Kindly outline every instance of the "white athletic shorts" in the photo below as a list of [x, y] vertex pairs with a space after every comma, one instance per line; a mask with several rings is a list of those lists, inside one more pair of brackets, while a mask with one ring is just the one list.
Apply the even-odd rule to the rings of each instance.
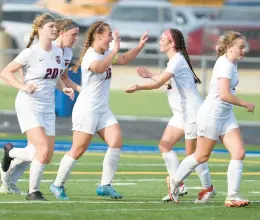
[[184, 130], [185, 135], [185, 139], [188, 140], [192, 140], [197, 138], [197, 127], [196, 122], [190, 123], [185, 123], [184, 119], [183, 119], [182, 115], [178, 114], [175, 113], [170, 120], [168, 124], [168, 126], [175, 127]]
[[239, 127], [239, 126], [236, 121], [233, 111], [231, 110], [226, 118], [217, 118], [210, 116], [202, 110], [201, 111], [199, 110], [197, 119], [198, 135], [199, 136], [205, 137], [214, 140], [218, 140], [220, 136], [221, 136], [229, 132], [234, 129]]
[[47, 136], [55, 136], [55, 120], [56, 118], [55, 113], [45, 113], [27, 110], [22, 110], [24, 111], [17, 111], [17, 116], [20, 127], [22, 133], [24, 133], [29, 130], [33, 128], [39, 127], [43, 127]]
[[72, 130], [74, 131], [78, 131], [94, 135], [96, 132], [104, 128], [118, 123], [118, 122], [113, 114], [110, 110], [107, 110], [107, 111], [103, 113], [99, 113], [87, 111], [73, 111], [72, 116]]

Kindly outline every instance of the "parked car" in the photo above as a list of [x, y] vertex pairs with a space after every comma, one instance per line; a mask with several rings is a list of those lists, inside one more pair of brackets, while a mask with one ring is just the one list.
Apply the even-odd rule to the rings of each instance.
[[166, 29], [171, 28], [176, 28], [182, 31], [187, 42], [197, 42], [188, 45], [188, 49], [191, 54], [201, 54], [201, 48], [197, 43], [202, 43], [201, 37], [200, 33], [197, 32], [209, 19], [200, 19], [196, 17], [191, 8], [181, 7], [174, 7], [171, 2], [163, 1], [149, 1], [145, 0], [143, 1], [122, 1], [115, 3], [109, 16], [104, 19], [111, 25], [113, 30], [118, 30], [121, 38], [121, 44], [120, 51], [124, 52], [135, 46], [139, 41], [141, 34], [147, 30], [149, 30], [149, 39], [142, 53], [149, 54], [155, 54], [159, 52], [159, 48], [157, 44], [160, 38], [161, 33]]

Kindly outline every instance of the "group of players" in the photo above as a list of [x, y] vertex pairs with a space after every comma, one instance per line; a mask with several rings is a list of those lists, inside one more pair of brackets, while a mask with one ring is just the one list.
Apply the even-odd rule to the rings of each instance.
[[[73, 140], [71, 149], [64, 155], [60, 163], [56, 178], [49, 188], [52, 193], [58, 200], [69, 200], [64, 188], [66, 182], [72, 169], [81, 155], [86, 151], [95, 132], [107, 143], [108, 148], [103, 161], [103, 170], [100, 184], [96, 190], [97, 196], [106, 196], [117, 199], [123, 197], [120, 193], [116, 192], [111, 184], [120, 158], [122, 143], [121, 129], [115, 117], [109, 107], [109, 94], [112, 71], [112, 64], [125, 65], [135, 59], [145, 45], [148, 39], [148, 31], [141, 36], [139, 43], [136, 47], [121, 55], [118, 54], [120, 47], [120, 39], [118, 31], [113, 33], [109, 24], [99, 21], [92, 24], [87, 31], [85, 43], [80, 58], [72, 70], [76, 71], [81, 66], [82, 85], [75, 84], [68, 76], [68, 67], [72, 58], [71, 48], [77, 39], [79, 29], [76, 23], [69, 19], [56, 20], [48, 14], [38, 16], [34, 21], [30, 41], [26, 48], [10, 63], [5, 67], [0, 76], [9, 85], [19, 90], [15, 103], [16, 112], [21, 130], [27, 136], [28, 144], [25, 148], [15, 148], [10, 142], [4, 146], [4, 154], [1, 164], [1, 176], [2, 184], [0, 190], [1, 194], [12, 193], [17, 194], [21, 193], [16, 184], [18, 180], [30, 164], [29, 190], [26, 197], [27, 200], [46, 200], [39, 189], [42, 175], [46, 165], [50, 162], [54, 151], [55, 133], [55, 117], [54, 94], [56, 87], [74, 100], [74, 91], [78, 91], [79, 95], [73, 108], [72, 119]], [[178, 29], [168, 29], [162, 33], [159, 43], [161, 52], [165, 53], [169, 59], [166, 69], [160, 74], [153, 73], [145, 67], [138, 67], [137, 72], [140, 77], [152, 79], [149, 83], [131, 86], [126, 92], [131, 93], [142, 90], [151, 90], [166, 86], [169, 104], [173, 113], [159, 143], [159, 148], [169, 174], [167, 178], [168, 194], [162, 200], [179, 203], [179, 195], [187, 194], [187, 188], [183, 182], [195, 169], [203, 187], [194, 203], [207, 203], [215, 194], [215, 189], [212, 183], [207, 162], [217, 140], [221, 140], [229, 152], [231, 157], [227, 173], [228, 183], [228, 191], [225, 203], [226, 207], [240, 207], [249, 205], [249, 200], [243, 198], [239, 193], [245, 150], [240, 130], [233, 113], [232, 104], [246, 108], [249, 113], [254, 111], [254, 104], [242, 100], [235, 96], [235, 88], [238, 82], [237, 62], [243, 58], [246, 51], [246, 38], [238, 32], [229, 32], [220, 38], [216, 47], [217, 57], [207, 98], [203, 101], [197, 89], [197, 84], [202, 83], [194, 72], [187, 52], [183, 35]], [[172, 147], [184, 136], [187, 156], [181, 163]], [[16, 77], [16, 72], [20, 72], [22, 76], [20, 80]], [[109, 50], [109, 45], [114, 40], [114, 48]], [[33, 44], [35, 36], [39, 40]]]

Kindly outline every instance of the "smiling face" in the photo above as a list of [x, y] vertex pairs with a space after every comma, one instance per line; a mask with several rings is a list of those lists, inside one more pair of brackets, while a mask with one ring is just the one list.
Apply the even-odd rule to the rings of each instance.
[[[107, 25], [103, 25], [103, 27], [101, 27], [100, 32], [96, 33], [95, 40], [97, 40], [99, 44], [100, 48], [102, 48], [103, 51], [107, 51], [109, 49], [109, 45], [113, 40], [112, 32], [111, 27]], [[103, 30], [103, 31], [101, 30], [102, 28]]]
[[162, 33], [159, 43], [160, 47], [160, 51], [166, 53], [173, 48], [174, 48], [174, 42], [170, 41], [165, 33]]
[[231, 56], [235, 61], [238, 61], [243, 59], [246, 51], [246, 42], [245, 38], [238, 38], [234, 40], [230, 46], [228, 46], [227, 50], [227, 54]]

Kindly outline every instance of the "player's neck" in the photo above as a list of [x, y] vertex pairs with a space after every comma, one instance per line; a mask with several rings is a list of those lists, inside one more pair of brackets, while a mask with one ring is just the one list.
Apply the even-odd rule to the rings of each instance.
[[47, 52], [50, 52], [52, 49], [52, 41], [51, 40], [39, 39], [39, 44], [41, 48]]
[[165, 54], [168, 56], [169, 60], [177, 54], [178, 52], [174, 50], [170, 50]]
[[57, 37], [56, 42], [57, 47], [61, 48], [62, 50], [64, 47], [62, 41], [59, 37], [58, 39]]
[[93, 43], [93, 45], [91, 47], [99, 54], [103, 55], [105, 51], [97, 44]]

